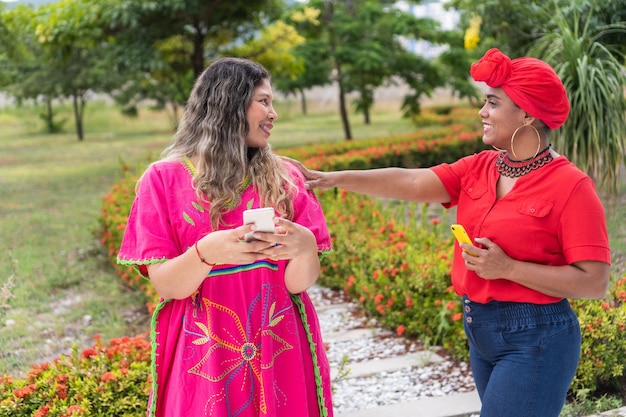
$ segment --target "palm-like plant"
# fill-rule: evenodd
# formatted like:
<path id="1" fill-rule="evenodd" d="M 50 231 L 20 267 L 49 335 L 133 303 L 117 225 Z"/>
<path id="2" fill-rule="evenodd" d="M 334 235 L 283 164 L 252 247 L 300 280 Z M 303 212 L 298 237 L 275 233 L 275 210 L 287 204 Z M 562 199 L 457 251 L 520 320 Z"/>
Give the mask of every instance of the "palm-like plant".
<path id="1" fill-rule="evenodd" d="M 561 11 L 552 19 L 559 29 L 543 36 L 531 48 L 528 54 L 542 59 L 551 64 L 562 80 L 568 93 L 571 105 L 571 111 L 568 120 L 556 133 L 554 140 L 556 147 L 578 166 L 585 171 L 601 186 L 614 193 L 618 191 L 620 170 L 623 164 L 626 145 L 626 99 L 623 91 L 626 86 L 626 73 L 622 64 L 625 60 L 616 58 L 620 53 L 599 41 L 605 35 L 619 31 L 626 32 L 626 26 L 623 22 L 590 29 L 591 13 L 583 20 L 575 17 L 571 25 Z"/>

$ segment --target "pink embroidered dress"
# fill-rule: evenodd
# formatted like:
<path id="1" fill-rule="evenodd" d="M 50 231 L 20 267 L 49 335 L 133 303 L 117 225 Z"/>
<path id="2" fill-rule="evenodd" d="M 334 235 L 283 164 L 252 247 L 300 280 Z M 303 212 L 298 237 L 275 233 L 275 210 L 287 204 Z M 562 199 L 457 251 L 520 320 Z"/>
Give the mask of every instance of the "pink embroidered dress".
<path id="1" fill-rule="evenodd" d="M 148 416 L 169 417 L 194 417 L 205 416 L 228 417 L 315 417 L 332 416 L 330 371 L 314 306 L 306 292 L 295 295 L 289 293 L 284 283 L 284 273 L 287 261 L 265 260 L 246 265 L 218 265 L 213 268 L 194 295 L 182 300 L 161 299 L 154 313 L 151 326 L 153 366 Z M 193 165 L 187 161 L 159 161 L 148 168 L 141 181 L 130 215 L 118 258 L 119 263 L 133 266 L 147 277 L 146 265 L 163 262 L 193 248 L 194 243 L 212 230 L 208 215 L 208 203 L 199 204 L 192 186 Z M 287 167 L 299 189 L 294 201 L 294 221 L 309 228 L 316 236 L 319 253 L 330 252 L 330 239 L 321 207 L 314 194 L 304 188 L 303 178 L 294 166 Z M 240 199 L 223 218 L 227 228 L 241 226 L 243 209 L 260 207 L 260 199 L 253 187 L 244 185 Z"/>

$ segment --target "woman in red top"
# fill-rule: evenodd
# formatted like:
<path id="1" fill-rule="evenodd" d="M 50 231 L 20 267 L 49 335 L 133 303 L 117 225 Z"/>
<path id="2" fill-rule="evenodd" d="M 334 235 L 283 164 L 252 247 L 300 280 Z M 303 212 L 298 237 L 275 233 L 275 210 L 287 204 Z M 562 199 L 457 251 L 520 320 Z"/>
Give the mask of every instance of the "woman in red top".
<path id="1" fill-rule="evenodd" d="M 564 86 L 554 70 L 543 61 L 528 57 L 511 59 L 494 48 L 470 68 L 473 80 L 487 84 L 485 105 L 478 111 L 484 126 L 483 142 L 496 149 L 465 157 L 453 163 L 422 169 L 389 168 L 355 171 L 317 172 L 301 167 L 308 179 L 307 187 L 324 189 L 338 187 L 354 192 L 388 198 L 441 203 L 446 207 L 457 206 L 457 222 L 465 226 L 477 246 L 462 244 L 456 247 L 452 275 L 455 291 L 463 297 L 466 334 L 469 340 L 472 371 L 482 403 L 481 417 L 559 416 L 579 361 L 581 338 L 578 321 L 567 298 L 602 298 L 609 284 L 610 252 L 604 211 L 591 179 L 549 145 L 548 132 L 561 126 L 569 115 L 570 106 Z"/>

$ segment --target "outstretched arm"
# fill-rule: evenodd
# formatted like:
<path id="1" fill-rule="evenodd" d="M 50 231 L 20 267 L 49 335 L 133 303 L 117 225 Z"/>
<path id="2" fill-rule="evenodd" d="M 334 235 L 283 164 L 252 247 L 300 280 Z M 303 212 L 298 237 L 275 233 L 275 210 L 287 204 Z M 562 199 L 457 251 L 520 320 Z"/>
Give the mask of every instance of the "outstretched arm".
<path id="1" fill-rule="evenodd" d="M 307 188 L 329 189 L 335 187 L 341 188 L 352 192 L 386 198 L 402 199 L 412 201 L 446 203 L 450 201 L 450 196 L 439 178 L 432 170 L 425 168 L 416 169 L 394 168 L 386 168 L 363 170 L 353 170 L 322 172 L 308 169 L 300 162 L 289 158 L 283 157 L 297 166 L 303 173 L 307 180 L 305 184 Z"/>

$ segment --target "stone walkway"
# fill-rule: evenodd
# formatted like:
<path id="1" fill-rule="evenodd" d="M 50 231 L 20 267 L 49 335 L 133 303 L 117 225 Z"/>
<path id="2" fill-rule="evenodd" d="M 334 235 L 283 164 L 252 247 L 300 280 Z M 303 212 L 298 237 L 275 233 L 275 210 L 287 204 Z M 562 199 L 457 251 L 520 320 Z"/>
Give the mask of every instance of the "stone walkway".
<path id="1" fill-rule="evenodd" d="M 344 299 L 336 292 L 316 286 L 309 291 L 317 310 L 330 363 L 334 390 L 333 399 L 336 417 L 424 417 L 479 416 L 480 402 L 474 388 L 472 376 L 467 363 L 452 360 L 440 349 L 429 349 L 382 329 L 375 321 L 367 318 L 359 306 Z"/>

